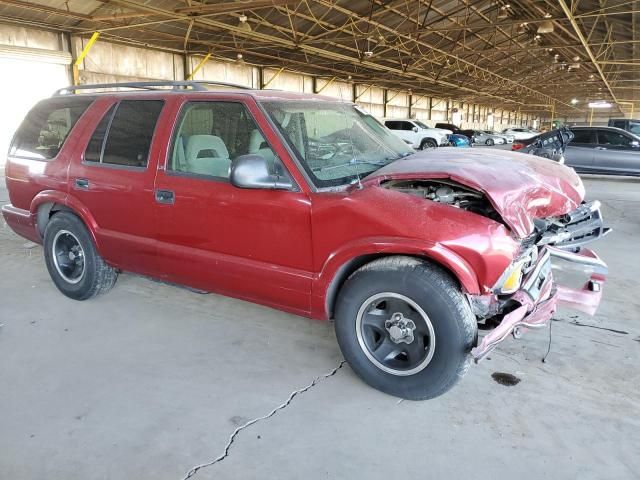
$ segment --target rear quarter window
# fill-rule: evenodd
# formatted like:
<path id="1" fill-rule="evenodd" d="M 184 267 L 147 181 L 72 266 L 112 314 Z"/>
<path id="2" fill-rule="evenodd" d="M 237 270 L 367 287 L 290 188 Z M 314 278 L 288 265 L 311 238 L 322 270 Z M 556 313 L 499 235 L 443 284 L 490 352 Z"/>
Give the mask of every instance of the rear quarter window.
<path id="1" fill-rule="evenodd" d="M 15 134 L 9 150 L 9 155 L 17 157 L 42 160 L 50 160 L 57 156 L 74 126 L 93 101 L 93 98 L 79 98 L 58 98 L 43 101 L 36 105 L 27 115 Z"/>

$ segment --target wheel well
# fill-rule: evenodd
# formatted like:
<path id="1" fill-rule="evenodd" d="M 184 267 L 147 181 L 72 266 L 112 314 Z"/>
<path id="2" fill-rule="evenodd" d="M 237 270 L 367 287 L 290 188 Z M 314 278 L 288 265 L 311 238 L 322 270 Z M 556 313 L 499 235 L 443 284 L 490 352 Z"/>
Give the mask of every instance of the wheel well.
<path id="1" fill-rule="evenodd" d="M 77 215 L 73 210 L 63 204 L 59 204 L 51 202 L 47 202 L 40 205 L 37 211 L 36 222 L 37 228 L 41 238 L 44 238 L 44 233 L 47 225 L 50 219 L 56 212 L 61 211 L 68 211 Z"/>
<path id="2" fill-rule="evenodd" d="M 421 141 L 421 145 L 428 141 L 431 141 L 436 143 L 436 145 L 438 144 L 437 140 L 435 138 L 429 137 L 424 137 Z"/>
<path id="3" fill-rule="evenodd" d="M 329 319 L 333 318 L 336 304 L 339 293 L 345 281 L 356 271 L 365 265 L 375 260 L 385 257 L 396 256 L 400 255 L 406 257 L 412 257 L 436 264 L 447 272 L 455 282 L 459 285 L 459 281 L 457 277 L 447 266 L 435 261 L 429 257 L 423 256 L 403 254 L 370 254 L 359 256 L 348 261 L 338 269 L 328 288 L 325 301 Z"/>

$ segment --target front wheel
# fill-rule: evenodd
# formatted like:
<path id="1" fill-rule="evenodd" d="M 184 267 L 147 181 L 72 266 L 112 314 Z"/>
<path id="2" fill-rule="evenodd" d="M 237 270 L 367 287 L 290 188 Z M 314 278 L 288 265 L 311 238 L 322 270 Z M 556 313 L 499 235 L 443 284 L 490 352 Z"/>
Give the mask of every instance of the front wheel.
<path id="1" fill-rule="evenodd" d="M 435 265 L 413 257 L 393 256 L 373 261 L 355 272 L 345 283 L 339 295 L 335 318 L 336 336 L 342 352 L 356 374 L 368 384 L 388 394 L 412 400 L 422 400 L 437 397 L 452 388 L 465 374 L 470 363 L 469 353 L 477 333 L 477 323 L 458 285 L 445 270 Z"/>
<path id="2" fill-rule="evenodd" d="M 70 212 L 62 211 L 53 215 L 46 227 L 44 237 L 44 253 L 46 265 L 53 282 L 64 295 L 76 300 L 85 300 L 107 291 L 113 287 L 117 278 L 117 271 L 106 264 L 100 256 L 86 227 L 80 218 Z"/>
<path id="3" fill-rule="evenodd" d="M 487 139 L 486 142 L 485 142 L 487 146 L 493 146 L 494 144 L 494 140 L 490 139 Z"/>
<path id="4" fill-rule="evenodd" d="M 423 139 L 420 145 L 420 150 L 423 150 L 437 148 L 438 144 L 437 143 L 434 139 L 426 138 L 428 139 Z"/>

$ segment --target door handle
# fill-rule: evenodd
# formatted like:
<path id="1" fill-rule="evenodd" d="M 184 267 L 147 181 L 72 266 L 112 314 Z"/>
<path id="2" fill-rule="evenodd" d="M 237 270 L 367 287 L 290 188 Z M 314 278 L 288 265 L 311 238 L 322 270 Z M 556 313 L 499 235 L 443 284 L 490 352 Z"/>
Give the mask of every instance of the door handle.
<path id="1" fill-rule="evenodd" d="M 75 187 L 79 189 L 85 189 L 85 190 L 89 189 L 89 180 L 85 178 L 76 178 L 75 181 Z"/>
<path id="2" fill-rule="evenodd" d="M 606 147 L 602 147 L 598 146 L 594 148 L 597 150 L 607 150 L 607 148 Z"/>
<path id="3" fill-rule="evenodd" d="M 174 204 L 175 200 L 175 195 L 173 191 L 165 190 L 155 190 L 155 198 L 156 202 L 164 204 Z"/>

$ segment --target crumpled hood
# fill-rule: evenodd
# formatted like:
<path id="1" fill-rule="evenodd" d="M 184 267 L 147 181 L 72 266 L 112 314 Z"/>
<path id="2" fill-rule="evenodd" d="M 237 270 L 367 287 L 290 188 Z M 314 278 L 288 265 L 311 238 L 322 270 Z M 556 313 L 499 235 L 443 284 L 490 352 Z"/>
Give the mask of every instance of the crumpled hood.
<path id="1" fill-rule="evenodd" d="M 564 214 L 576 208 L 584 198 L 584 187 L 578 175 L 571 169 L 554 161 L 520 153 L 493 149 L 443 149 L 419 152 L 406 158 L 395 161 L 371 174 L 363 180 L 363 184 L 377 184 L 388 179 L 449 179 L 484 193 L 508 226 L 521 238 L 529 235 L 534 231 L 533 219 L 542 218 Z"/>

